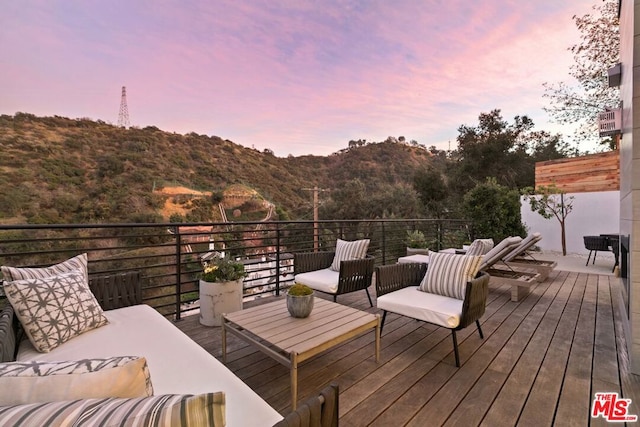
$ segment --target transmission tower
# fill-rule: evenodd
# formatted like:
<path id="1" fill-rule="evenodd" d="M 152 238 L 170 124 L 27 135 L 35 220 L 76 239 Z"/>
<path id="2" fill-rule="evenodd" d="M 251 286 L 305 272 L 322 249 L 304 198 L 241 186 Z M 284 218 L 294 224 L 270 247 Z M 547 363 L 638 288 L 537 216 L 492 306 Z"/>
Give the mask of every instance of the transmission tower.
<path id="1" fill-rule="evenodd" d="M 130 123 L 128 110 L 126 96 L 126 86 L 122 86 L 122 91 L 120 107 L 118 119 L 118 126 L 126 128 L 130 127 Z"/>

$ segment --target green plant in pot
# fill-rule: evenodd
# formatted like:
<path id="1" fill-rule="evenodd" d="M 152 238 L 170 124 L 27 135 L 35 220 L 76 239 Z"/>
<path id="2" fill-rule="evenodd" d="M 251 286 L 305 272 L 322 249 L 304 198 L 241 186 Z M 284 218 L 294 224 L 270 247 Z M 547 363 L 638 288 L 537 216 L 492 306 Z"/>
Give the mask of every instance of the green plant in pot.
<path id="1" fill-rule="evenodd" d="M 407 232 L 406 244 L 407 246 L 407 255 L 424 254 L 428 254 L 428 243 L 424 233 L 419 230 L 413 230 Z"/>
<path id="2" fill-rule="evenodd" d="M 314 293 L 313 289 L 306 285 L 298 283 L 293 284 L 289 289 L 286 296 L 287 308 L 292 317 L 299 318 L 305 318 L 309 316 L 313 308 L 314 302 Z"/>

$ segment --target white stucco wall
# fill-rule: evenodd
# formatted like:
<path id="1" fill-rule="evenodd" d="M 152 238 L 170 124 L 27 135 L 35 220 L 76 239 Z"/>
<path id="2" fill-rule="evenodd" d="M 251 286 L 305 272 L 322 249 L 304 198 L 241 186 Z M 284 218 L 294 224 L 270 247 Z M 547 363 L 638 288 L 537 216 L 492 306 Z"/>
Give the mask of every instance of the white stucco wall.
<path id="1" fill-rule="evenodd" d="M 609 191 L 607 192 L 597 192 L 566 194 L 565 200 L 569 197 L 573 197 L 573 208 L 566 218 L 566 231 L 567 253 L 588 254 L 584 246 L 583 235 L 597 235 L 607 233 L 619 233 L 620 225 L 620 191 Z M 522 198 L 521 214 L 523 222 L 529 232 L 540 232 L 544 238 L 537 244 L 542 250 L 562 252 L 560 223 L 555 217 L 547 220 L 537 213 L 532 211 L 528 202 Z"/>

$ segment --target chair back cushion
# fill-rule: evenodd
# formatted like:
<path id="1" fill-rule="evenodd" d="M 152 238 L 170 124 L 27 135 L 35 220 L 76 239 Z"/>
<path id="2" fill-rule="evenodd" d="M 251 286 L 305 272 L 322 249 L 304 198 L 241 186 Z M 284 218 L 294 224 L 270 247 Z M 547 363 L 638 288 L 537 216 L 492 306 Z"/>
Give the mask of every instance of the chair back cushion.
<path id="1" fill-rule="evenodd" d="M 420 285 L 420 290 L 430 293 L 463 300 L 465 295 L 466 284 L 475 277 L 478 272 L 482 257 L 480 256 L 474 256 L 432 252 L 426 274 Z"/>
<path id="2" fill-rule="evenodd" d="M 368 246 L 370 241 L 369 239 L 365 239 L 353 241 L 346 241 L 339 239 L 337 239 L 334 258 L 330 269 L 336 271 L 340 271 L 340 263 L 343 261 L 362 259 L 366 257 Z"/>

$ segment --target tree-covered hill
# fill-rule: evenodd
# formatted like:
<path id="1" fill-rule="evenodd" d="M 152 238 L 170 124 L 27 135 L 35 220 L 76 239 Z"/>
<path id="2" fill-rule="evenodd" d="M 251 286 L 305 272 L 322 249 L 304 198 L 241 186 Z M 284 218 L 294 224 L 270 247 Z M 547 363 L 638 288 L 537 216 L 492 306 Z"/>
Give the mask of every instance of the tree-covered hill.
<path id="1" fill-rule="evenodd" d="M 260 211 L 271 203 L 275 205 L 276 218 L 287 219 L 310 218 L 312 196 L 308 189 L 314 187 L 336 190 L 355 180 L 361 181 L 367 192 L 373 195 L 382 187 L 387 192 L 411 187 L 415 171 L 430 162 L 431 154 L 423 148 L 401 143 L 385 142 L 354 146 L 328 156 L 276 157 L 268 150 L 260 152 L 217 137 L 192 133 L 184 135 L 162 131 L 155 127 L 125 129 L 100 121 L 59 117 L 39 117 L 26 113 L 0 116 L 0 223 L 28 223 L 145 222 L 176 220 L 167 216 L 167 205 L 184 207 L 182 220 L 197 221 L 220 220 L 220 212 L 216 205 L 221 202 L 226 207 L 236 206 L 239 211 Z M 231 204 L 229 189 L 233 184 L 241 184 L 252 190 L 240 195 Z M 170 187 L 190 189 L 178 195 L 158 190 Z M 240 196 L 247 199 L 238 203 Z"/>

